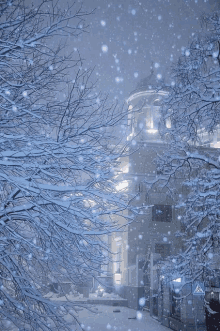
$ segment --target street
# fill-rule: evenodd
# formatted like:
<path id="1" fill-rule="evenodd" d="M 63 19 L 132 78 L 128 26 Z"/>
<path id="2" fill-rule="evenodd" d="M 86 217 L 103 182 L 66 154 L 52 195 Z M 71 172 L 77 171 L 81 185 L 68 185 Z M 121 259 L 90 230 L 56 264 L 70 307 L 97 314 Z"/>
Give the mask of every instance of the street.
<path id="1" fill-rule="evenodd" d="M 166 327 L 161 325 L 158 321 L 151 317 L 150 318 L 149 312 L 136 312 L 135 310 L 125 307 L 119 307 L 99 305 L 94 305 L 93 308 L 97 310 L 97 313 L 93 313 L 85 309 L 79 312 L 78 318 L 81 323 L 82 329 L 86 331 L 104 331 L 109 330 L 132 331 L 166 331 L 171 330 Z M 77 329 L 80 330 L 80 328 Z"/>

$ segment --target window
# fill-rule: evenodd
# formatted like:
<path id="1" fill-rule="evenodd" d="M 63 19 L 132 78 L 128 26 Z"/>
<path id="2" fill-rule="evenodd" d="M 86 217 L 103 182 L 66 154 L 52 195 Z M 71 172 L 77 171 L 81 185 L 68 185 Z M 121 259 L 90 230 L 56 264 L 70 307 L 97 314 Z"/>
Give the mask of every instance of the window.
<path id="1" fill-rule="evenodd" d="M 171 120 L 172 119 L 168 118 L 166 120 L 166 128 L 169 128 L 167 129 L 171 128 Z"/>
<path id="2" fill-rule="evenodd" d="M 172 206 L 170 205 L 154 205 L 152 209 L 152 220 L 156 222 L 171 222 L 172 220 Z"/>
<path id="3" fill-rule="evenodd" d="M 143 184 L 141 183 L 139 183 L 135 185 L 135 191 L 138 192 L 143 192 Z"/>
<path id="4" fill-rule="evenodd" d="M 156 253 L 160 254 L 162 258 L 164 258 L 170 255 L 170 244 L 164 244 L 156 243 L 155 246 L 155 253 Z"/>

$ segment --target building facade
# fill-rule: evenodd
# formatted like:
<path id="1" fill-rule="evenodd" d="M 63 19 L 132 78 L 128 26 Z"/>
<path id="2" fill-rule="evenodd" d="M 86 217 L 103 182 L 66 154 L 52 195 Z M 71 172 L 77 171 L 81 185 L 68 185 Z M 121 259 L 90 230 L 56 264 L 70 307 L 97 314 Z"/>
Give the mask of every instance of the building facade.
<path id="1" fill-rule="evenodd" d="M 183 280 L 174 275 L 173 281 L 168 284 L 164 283 L 161 271 L 167 256 L 175 255 L 181 251 L 182 245 L 180 238 L 175 234 L 182 229 L 181 218 L 181 210 L 175 206 L 180 194 L 184 198 L 188 193 L 188 189 L 182 184 L 183 178 L 176 179 L 174 184 L 177 196 L 171 198 L 166 188 L 158 191 L 156 187 L 148 191 L 146 183 L 156 180 L 159 176 L 155 162 L 156 156 L 164 151 L 164 143 L 161 139 L 158 130 L 158 125 L 160 114 L 159 110 L 161 100 L 169 93 L 164 89 L 157 89 L 158 83 L 153 73 L 149 77 L 143 80 L 138 87 L 127 99 L 128 109 L 135 111 L 133 117 L 128 119 L 131 123 L 131 130 L 128 140 L 130 140 L 130 155 L 127 160 L 123 160 L 124 175 L 123 179 L 126 187 L 135 197 L 132 203 L 136 206 L 142 206 L 146 208 L 146 212 L 137 216 L 132 224 L 129 224 L 123 232 L 112 237 L 112 250 L 116 253 L 112 264 L 115 284 L 118 288 L 122 297 L 127 298 L 129 307 L 137 310 L 142 308 L 144 299 L 144 307 L 150 310 L 151 315 L 156 315 L 163 324 L 175 330 L 194 330 L 196 325 L 201 330 L 205 330 L 205 319 L 204 296 L 206 291 L 206 298 L 210 297 L 210 289 L 205 289 L 204 284 L 197 284 L 201 291 L 197 291 L 186 286 L 182 289 L 182 294 L 191 293 L 180 305 L 176 297 Z M 218 147 L 218 132 L 212 140 L 208 147 Z M 169 129 L 171 124 L 168 119 L 166 124 Z"/>
<path id="2" fill-rule="evenodd" d="M 151 75 L 140 83 L 138 87 L 130 96 L 127 101 L 129 109 L 133 109 L 135 114 L 131 120 L 131 132 L 129 137 L 131 148 L 128 160 L 129 169 L 125 176 L 128 183 L 128 190 L 136 196 L 133 202 L 134 205 L 146 207 L 146 213 L 137 217 L 133 223 L 129 225 L 120 240 L 121 245 L 120 250 L 123 257 L 123 264 L 120 271 L 121 275 L 121 283 L 127 296 L 132 303 L 133 307 L 138 308 L 139 298 L 145 296 L 148 301 L 146 306 L 150 307 L 150 301 L 158 295 L 158 275 L 157 261 L 166 257 L 171 254 L 175 254 L 179 248 L 177 239 L 174 235 L 176 231 L 180 230 L 180 222 L 177 220 L 179 215 L 174 203 L 165 190 L 161 192 L 154 191 L 148 192 L 145 183 L 149 178 L 149 182 L 157 178 L 156 165 L 154 162 L 158 153 L 162 151 L 164 145 L 160 138 L 158 130 L 159 114 L 160 101 L 167 95 L 167 91 L 163 90 L 156 90 L 155 86 L 159 84 L 152 73 Z M 168 120 L 167 126 L 171 125 Z M 153 299 L 155 303 L 156 307 L 156 299 Z"/>

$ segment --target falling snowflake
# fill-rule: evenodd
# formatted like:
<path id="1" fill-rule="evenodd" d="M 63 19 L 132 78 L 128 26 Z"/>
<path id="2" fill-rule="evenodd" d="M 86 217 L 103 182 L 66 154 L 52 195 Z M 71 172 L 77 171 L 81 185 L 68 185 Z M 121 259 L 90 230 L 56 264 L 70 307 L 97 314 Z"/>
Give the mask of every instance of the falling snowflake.
<path id="1" fill-rule="evenodd" d="M 128 49 L 128 53 L 129 55 L 133 52 L 132 51 L 131 49 Z"/>
<path id="2" fill-rule="evenodd" d="M 116 77 L 115 79 L 116 83 L 120 83 L 123 82 L 123 78 L 121 77 Z"/>
<path id="3" fill-rule="evenodd" d="M 135 72 L 134 75 L 135 78 L 139 77 L 138 76 L 138 72 Z"/>
<path id="4" fill-rule="evenodd" d="M 141 312 L 137 312 L 137 319 L 140 320 L 142 319 L 142 313 Z"/>
<path id="5" fill-rule="evenodd" d="M 25 91 L 23 91 L 22 95 L 25 97 L 27 97 L 27 92 Z"/>
<path id="6" fill-rule="evenodd" d="M 111 329 L 111 325 L 108 323 L 106 327 L 107 329 Z"/>
<path id="7" fill-rule="evenodd" d="M 158 17 L 158 20 L 161 20 L 162 18 L 162 16 L 160 14 Z"/>
<path id="8" fill-rule="evenodd" d="M 155 63 L 154 66 L 155 68 L 159 68 L 160 64 L 159 63 Z"/>
<path id="9" fill-rule="evenodd" d="M 145 304 L 145 298 L 143 297 L 139 299 L 139 304 L 140 306 L 144 306 Z"/>
<path id="10" fill-rule="evenodd" d="M 17 111 L 17 107 L 14 105 L 13 104 L 12 109 L 15 113 Z"/>
<path id="11" fill-rule="evenodd" d="M 185 51 L 185 56 L 189 57 L 188 56 L 190 55 L 190 51 L 188 50 Z"/>
<path id="12" fill-rule="evenodd" d="M 103 53 L 107 53 L 108 51 L 108 46 L 106 45 L 102 45 L 102 47 L 101 48 Z"/>
<path id="13" fill-rule="evenodd" d="M 157 74 L 157 78 L 158 80 L 162 79 L 162 75 L 161 74 Z"/>
<path id="14" fill-rule="evenodd" d="M 134 9 L 132 9 L 131 12 L 132 15 L 135 15 L 136 14 L 136 10 Z"/>
<path id="15" fill-rule="evenodd" d="M 100 20 L 102 21 L 100 22 L 103 27 L 106 26 L 106 22 L 104 20 Z"/>

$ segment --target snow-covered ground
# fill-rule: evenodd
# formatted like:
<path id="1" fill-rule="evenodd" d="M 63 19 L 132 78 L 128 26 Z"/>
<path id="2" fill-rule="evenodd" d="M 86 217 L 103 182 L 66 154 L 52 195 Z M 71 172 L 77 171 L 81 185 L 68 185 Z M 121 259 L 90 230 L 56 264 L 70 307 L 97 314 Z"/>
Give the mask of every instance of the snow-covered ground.
<path id="1" fill-rule="evenodd" d="M 89 309 L 83 308 L 83 306 L 87 307 L 87 304 L 83 305 L 80 304 L 80 309 L 77 313 L 77 318 L 82 326 L 80 327 L 73 323 L 73 330 L 80 331 L 106 331 L 110 330 L 127 331 L 166 331 L 171 330 L 161 325 L 158 321 L 151 317 L 148 312 L 144 311 L 142 312 L 138 312 L 132 309 L 125 307 L 116 306 L 98 305 L 88 305 Z M 85 301 L 88 300 L 81 295 L 76 296 L 72 294 L 65 297 L 61 297 L 51 292 L 45 296 L 56 301 L 66 301 L 67 299 L 71 301 Z M 109 294 L 104 292 L 103 299 L 121 299 L 121 297 L 113 293 Z M 96 293 L 90 293 L 89 299 L 99 298 Z M 72 317 L 69 316 L 68 320 L 71 321 Z"/>
<path id="2" fill-rule="evenodd" d="M 170 331 L 167 327 L 163 326 L 156 320 L 150 317 L 149 312 L 138 312 L 132 309 L 125 307 L 116 307 L 108 306 L 94 305 L 93 307 L 96 311 L 96 313 L 93 313 L 85 309 L 84 309 L 78 313 L 78 317 L 82 327 L 86 331 L 106 331 L 110 330 L 127 331 Z M 77 330 L 80 330 L 79 326 Z"/>

